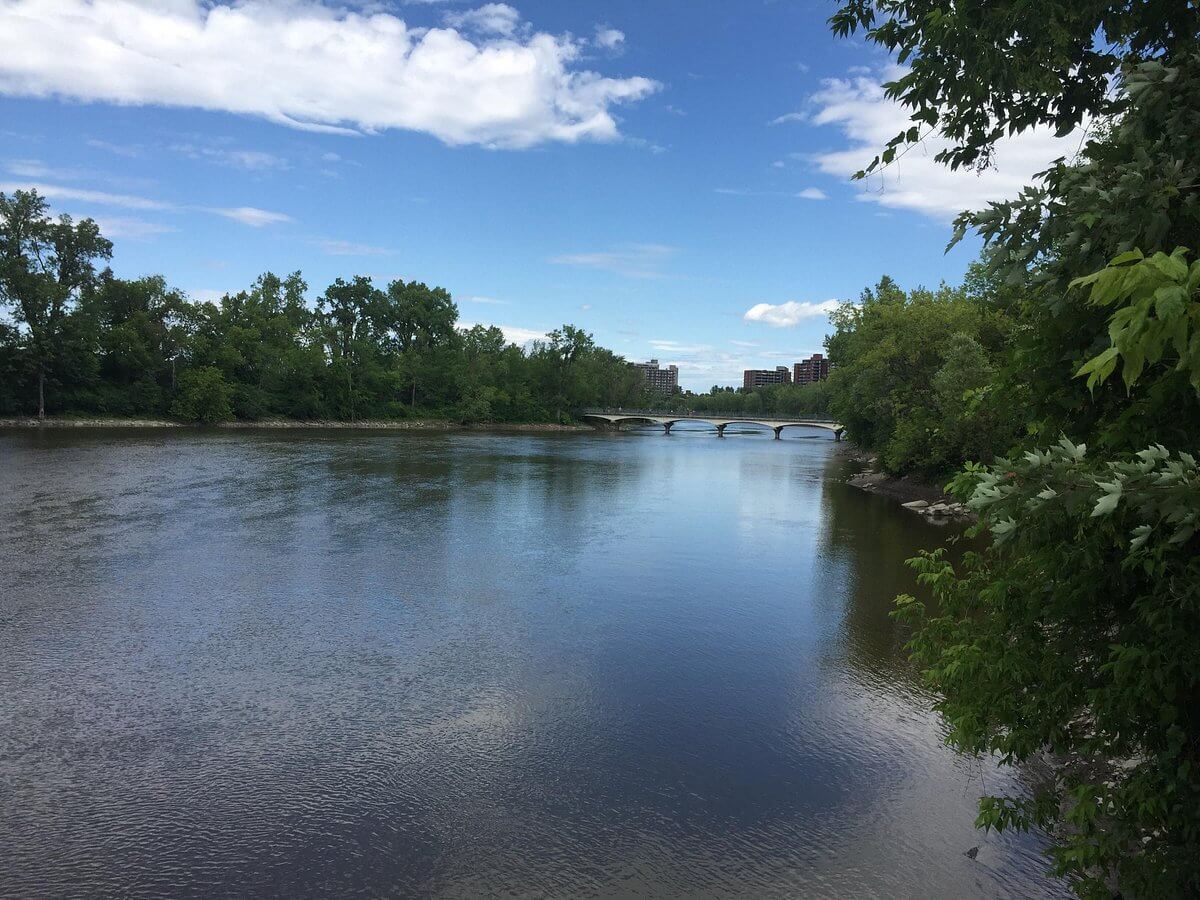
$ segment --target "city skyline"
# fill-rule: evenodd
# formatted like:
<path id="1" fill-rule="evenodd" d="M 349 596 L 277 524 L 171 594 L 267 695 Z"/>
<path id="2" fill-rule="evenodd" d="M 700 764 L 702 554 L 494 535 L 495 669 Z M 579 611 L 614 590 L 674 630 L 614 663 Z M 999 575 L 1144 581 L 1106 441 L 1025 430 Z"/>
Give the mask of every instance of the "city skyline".
<path id="1" fill-rule="evenodd" d="M 978 249 L 972 240 L 943 256 L 949 221 L 957 209 L 1012 195 L 1035 172 L 1079 142 L 1035 131 L 1000 145 L 993 170 L 952 173 L 932 161 L 937 145 L 919 148 L 882 179 L 853 183 L 849 178 L 907 119 L 879 88 L 897 69 L 879 51 L 829 35 L 826 7 L 783 2 L 737 11 L 719 5 L 610 3 L 606 5 L 383 3 L 357 10 L 316 2 L 211 5 L 185 0 L 166 5 L 69 0 L 53 8 L 22 0 L 0 8 L 0 191 L 38 188 L 59 212 L 95 217 L 117 246 L 113 268 L 125 278 L 157 272 L 198 300 L 246 288 L 262 269 L 304 272 L 313 298 L 337 276 L 405 277 L 447 287 L 458 301 L 462 324 L 494 324 L 522 344 L 570 321 L 631 361 L 655 357 L 679 367 L 680 386 L 696 391 L 738 383 L 746 368 L 769 368 L 821 351 L 831 309 L 888 273 L 906 287 L 957 280 Z M 348 43 L 367 48 L 374 64 L 365 69 L 345 54 Z M 292 66 L 287 47 L 303 33 L 304 66 Z"/>

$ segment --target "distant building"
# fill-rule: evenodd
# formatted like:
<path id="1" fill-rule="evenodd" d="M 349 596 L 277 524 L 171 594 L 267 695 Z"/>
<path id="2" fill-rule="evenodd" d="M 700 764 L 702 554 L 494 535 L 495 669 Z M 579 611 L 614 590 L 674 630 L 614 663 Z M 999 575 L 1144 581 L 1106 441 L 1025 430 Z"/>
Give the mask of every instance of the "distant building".
<path id="1" fill-rule="evenodd" d="M 647 389 L 654 393 L 671 394 L 678 392 L 678 366 L 670 365 L 665 368 L 660 368 L 658 359 L 653 359 L 644 363 L 630 363 L 631 367 L 640 371 L 646 380 Z"/>
<path id="2" fill-rule="evenodd" d="M 787 384 L 791 382 L 791 373 L 787 366 L 778 366 L 773 370 L 744 370 L 744 376 L 743 389 L 748 391 L 764 386 L 778 384 Z"/>
<path id="3" fill-rule="evenodd" d="M 793 380 L 795 384 L 806 384 L 824 380 L 828 377 L 830 368 L 828 359 L 824 358 L 823 354 L 816 353 L 812 355 L 809 359 L 798 362 L 794 365 L 794 375 Z"/>

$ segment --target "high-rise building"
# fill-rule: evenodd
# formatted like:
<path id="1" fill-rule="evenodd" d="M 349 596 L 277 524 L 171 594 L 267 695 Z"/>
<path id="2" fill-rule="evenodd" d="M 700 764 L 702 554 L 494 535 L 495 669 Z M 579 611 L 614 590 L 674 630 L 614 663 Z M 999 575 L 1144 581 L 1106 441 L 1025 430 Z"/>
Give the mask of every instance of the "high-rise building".
<path id="1" fill-rule="evenodd" d="M 768 385 L 779 384 L 786 384 L 791 382 L 791 373 L 787 366 L 778 366 L 773 370 L 744 370 L 744 377 L 743 390 L 751 390 Z"/>
<path id="2" fill-rule="evenodd" d="M 672 394 L 678 392 L 678 368 L 675 364 L 660 369 L 658 359 L 652 359 L 644 363 L 630 363 L 631 367 L 640 371 L 646 380 L 647 389 L 655 393 Z"/>
<path id="3" fill-rule="evenodd" d="M 813 354 L 809 359 L 795 363 L 793 381 L 797 384 L 803 384 L 815 382 L 827 379 L 829 372 L 829 360 L 824 358 L 823 354 Z"/>

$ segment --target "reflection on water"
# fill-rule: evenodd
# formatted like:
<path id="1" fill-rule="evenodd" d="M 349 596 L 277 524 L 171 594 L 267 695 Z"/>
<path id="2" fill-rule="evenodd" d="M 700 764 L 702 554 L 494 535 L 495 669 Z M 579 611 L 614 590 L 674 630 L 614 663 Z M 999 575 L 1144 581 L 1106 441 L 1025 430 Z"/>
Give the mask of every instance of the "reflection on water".
<path id="1" fill-rule="evenodd" d="M 0 845 L 0 895 L 82 895 L 788 896 L 1058 896 L 1032 840 L 978 835 L 971 827 L 984 769 L 947 752 L 887 611 L 893 594 L 912 588 L 898 562 L 946 533 L 837 479 L 843 463 L 827 433 L 712 435 L 680 426 L 675 432 L 524 436 L 350 432 L 11 432 L 0 436 Z M 1012 788 L 1011 777 L 986 769 L 986 789 Z"/>

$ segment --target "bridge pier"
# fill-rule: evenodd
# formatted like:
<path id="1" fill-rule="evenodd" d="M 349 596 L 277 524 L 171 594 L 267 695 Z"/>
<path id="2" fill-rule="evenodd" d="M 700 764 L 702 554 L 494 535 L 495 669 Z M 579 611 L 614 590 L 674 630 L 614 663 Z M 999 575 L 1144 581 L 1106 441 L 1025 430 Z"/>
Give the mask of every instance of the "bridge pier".
<path id="1" fill-rule="evenodd" d="M 717 430 L 717 436 L 723 438 L 724 436 L 724 431 L 726 427 L 726 424 L 719 424 L 716 426 Z"/>
<path id="2" fill-rule="evenodd" d="M 774 440 L 780 440 L 781 438 L 782 426 L 773 428 L 774 434 Z"/>
<path id="3" fill-rule="evenodd" d="M 664 432 L 665 435 L 669 435 L 671 431 L 672 425 L 675 423 L 671 422 L 663 422 Z"/>

